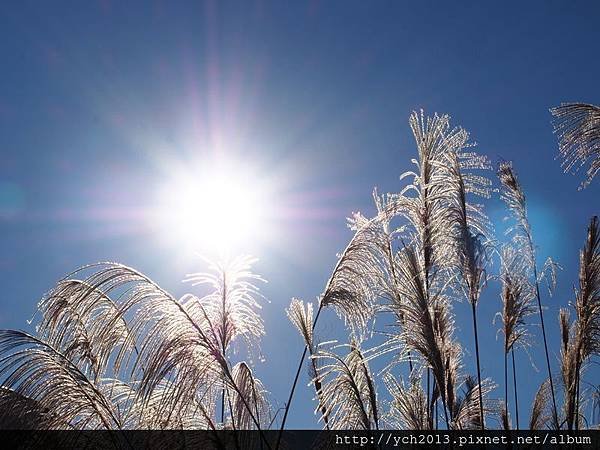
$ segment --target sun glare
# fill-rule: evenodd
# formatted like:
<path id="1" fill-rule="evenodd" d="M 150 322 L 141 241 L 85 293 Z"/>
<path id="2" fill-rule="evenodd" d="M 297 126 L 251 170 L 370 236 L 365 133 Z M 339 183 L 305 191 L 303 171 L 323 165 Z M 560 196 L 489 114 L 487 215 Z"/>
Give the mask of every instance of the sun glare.
<path id="1" fill-rule="evenodd" d="M 172 180 L 166 183 L 160 194 L 161 212 L 169 234 L 181 244 L 194 247 L 197 251 L 227 252 L 250 241 L 255 241 L 264 238 L 266 225 L 263 206 L 266 201 L 263 183 L 246 168 L 242 170 L 231 164 L 222 164 L 204 170 L 198 174 L 182 173 Z"/>

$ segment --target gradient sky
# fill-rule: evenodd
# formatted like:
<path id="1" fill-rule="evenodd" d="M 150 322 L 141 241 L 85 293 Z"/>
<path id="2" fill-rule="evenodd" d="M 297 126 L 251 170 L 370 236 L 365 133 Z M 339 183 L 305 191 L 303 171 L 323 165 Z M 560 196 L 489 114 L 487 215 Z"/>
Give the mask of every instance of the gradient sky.
<path id="1" fill-rule="evenodd" d="M 513 160 L 529 199 L 530 216 L 541 262 L 549 254 L 563 265 L 556 296 L 546 302 L 552 350 L 558 348 L 557 312 L 572 299 L 572 288 L 577 279 L 578 255 L 591 214 L 599 214 L 600 179 L 583 192 L 576 191 L 582 176 L 564 175 L 555 157 L 557 147 L 547 108 L 572 100 L 600 104 L 600 59 L 598 55 L 600 5 L 596 2 L 257 2 L 17 2 L 0 6 L 0 327 L 26 329 L 40 297 L 61 277 L 81 265 L 102 260 L 115 260 L 139 269 L 178 297 L 191 289 L 180 282 L 186 274 L 205 268 L 190 248 L 155 223 L 156 190 L 175 167 L 193 167 L 219 154 L 250 167 L 272 186 L 269 241 L 249 242 L 238 249 L 261 258 L 255 269 L 270 281 L 262 290 L 271 303 L 263 305 L 267 334 L 261 345 L 266 360 L 255 368 L 279 406 L 285 401 L 302 344 L 283 313 L 293 295 L 313 301 L 322 290 L 337 257 L 351 236 L 344 219 L 354 210 L 372 214 L 371 190 L 399 191 L 399 175 L 410 168 L 415 149 L 407 118 L 414 109 L 451 114 L 452 124 L 464 126 L 489 158 Z M 502 385 L 502 339 L 496 340 L 492 319 L 500 306 L 497 288 L 492 286 L 481 299 L 482 371 Z M 522 411 L 528 410 L 533 393 L 544 376 L 543 349 L 537 341 L 530 352 L 539 372 L 533 370 L 525 353 L 518 354 L 522 381 Z M 306 373 L 288 422 L 294 428 L 316 427 Z M 456 305 L 458 336 L 472 349 L 468 310 L 465 305 Z M 328 316 L 318 331 L 323 338 L 338 334 L 340 322 Z M 505 213 L 496 197 L 488 202 L 488 214 L 497 222 Z M 472 356 L 464 354 L 465 370 L 472 370 Z"/>

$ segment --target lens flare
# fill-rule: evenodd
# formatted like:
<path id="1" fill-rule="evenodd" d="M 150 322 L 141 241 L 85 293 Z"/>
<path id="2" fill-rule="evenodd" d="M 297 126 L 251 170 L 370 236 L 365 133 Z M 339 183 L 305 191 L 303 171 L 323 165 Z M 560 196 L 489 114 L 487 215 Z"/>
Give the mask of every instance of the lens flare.
<path id="1" fill-rule="evenodd" d="M 183 173 L 164 184 L 159 197 L 161 222 L 169 235 L 176 240 L 201 252 L 229 252 L 247 243 L 261 239 L 266 235 L 266 219 L 264 206 L 267 202 L 265 189 L 262 182 L 246 168 L 242 170 L 234 164 L 228 163 L 213 166 L 196 174 Z"/>

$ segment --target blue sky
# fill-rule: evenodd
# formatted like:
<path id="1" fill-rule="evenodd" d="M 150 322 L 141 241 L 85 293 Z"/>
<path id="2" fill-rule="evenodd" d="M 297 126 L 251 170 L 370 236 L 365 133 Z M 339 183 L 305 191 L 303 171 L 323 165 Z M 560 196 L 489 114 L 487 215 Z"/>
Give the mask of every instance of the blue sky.
<path id="1" fill-rule="evenodd" d="M 372 214 L 371 190 L 399 191 L 399 175 L 409 169 L 415 151 L 407 120 L 414 109 L 451 114 L 453 124 L 464 126 L 489 158 L 513 160 L 529 198 L 532 225 L 541 258 L 550 254 L 563 265 L 556 296 L 547 303 L 551 342 L 557 343 L 556 312 L 571 299 L 578 256 L 590 216 L 599 212 L 599 182 L 578 193 L 580 178 L 563 174 L 555 158 L 556 148 L 548 108 L 570 100 L 600 104 L 598 4 L 594 2 L 247 2 L 26 2 L 3 5 L 0 17 L 0 154 L 0 328 L 25 328 L 39 298 L 62 276 L 81 265 L 100 260 L 116 260 L 141 270 L 178 296 L 190 289 L 180 282 L 184 275 L 204 268 L 191 249 L 169 236 L 145 214 L 154 206 L 156 190 L 173 166 L 191 167 L 220 154 L 249 166 L 272 184 L 272 238 L 263 243 L 247 242 L 238 249 L 260 257 L 256 270 L 270 281 L 263 291 L 271 302 L 263 307 L 267 333 L 261 348 L 268 359 L 256 368 L 277 402 L 284 402 L 302 344 L 283 313 L 292 296 L 314 300 L 350 236 L 344 218 L 357 209 Z M 483 372 L 501 382 L 501 345 L 490 322 L 501 304 L 493 286 L 481 301 Z M 540 372 L 532 370 L 526 355 L 520 355 L 521 371 L 529 373 L 521 395 L 524 410 L 543 376 L 542 348 L 537 342 L 530 353 Z M 306 375 L 288 423 L 297 428 L 316 426 Z M 459 336 L 471 347 L 466 305 L 456 305 Z M 318 333 L 335 335 L 340 323 L 329 316 Z M 495 220 L 505 215 L 497 198 L 488 202 L 488 212 Z M 471 368 L 472 358 L 465 354 L 466 370 Z"/>

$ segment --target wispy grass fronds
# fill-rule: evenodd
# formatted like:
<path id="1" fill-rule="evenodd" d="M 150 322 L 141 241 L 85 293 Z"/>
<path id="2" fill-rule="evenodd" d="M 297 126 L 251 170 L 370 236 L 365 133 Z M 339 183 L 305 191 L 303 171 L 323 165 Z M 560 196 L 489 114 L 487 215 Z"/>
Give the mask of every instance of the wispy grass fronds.
<path id="1" fill-rule="evenodd" d="M 501 287 L 502 311 L 500 315 L 502 322 L 502 332 L 504 336 L 504 351 L 505 355 L 518 346 L 530 346 L 530 336 L 527 326 L 527 317 L 534 314 L 537 309 L 534 304 L 535 295 L 527 273 L 527 264 L 521 252 L 516 250 L 512 245 L 507 244 L 502 247 L 500 275 Z"/>
<path id="2" fill-rule="evenodd" d="M 372 219 L 368 219 L 359 213 L 355 213 L 353 217 L 349 219 L 349 228 L 354 231 L 354 235 L 347 247 L 339 258 L 320 300 L 320 308 L 333 307 L 338 313 L 350 326 L 352 330 L 362 332 L 374 314 L 377 306 L 376 301 L 385 291 L 387 283 L 386 279 L 388 272 L 386 256 L 388 245 L 388 237 L 385 232 L 387 216 L 379 215 Z"/>
<path id="3" fill-rule="evenodd" d="M 591 220 L 588 229 L 587 237 L 584 247 L 580 253 L 579 284 L 576 297 L 577 327 L 580 352 L 579 358 L 583 363 L 590 355 L 600 355 L 600 230 L 598 217 L 594 216 Z"/>
<path id="4" fill-rule="evenodd" d="M 448 205 L 449 215 L 449 223 L 454 249 L 452 253 L 455 259 L 455 269 L 460 276 L 460 286 L 471 306 L 474 337 L 478 384 L 482 385 L 480 362 L 479 345 L 477 321 L 477 305 L 483 288 L 487 281 L 486 268 L 490 260 L 491 244 L 490 222 L 483 210 L 483 206 L 469 203 L 467 199 L 467 194 L 476 194 L 486 198 L 490 198 L 491 188 L 491 181 L 484 176 L 473 174 L 471 170 L 484 170 L 492 168 L 487 159 L 473 152 L 463 152 L 467 140 L 462 147 L 449 153 L 446 164 L 449 175 L 450 192 Z M 478 402 L 480 409 L 480 424 L 481 430 L 485 427 L 483 397 L 482 391 L 478 390 L 479 397 Z"/>
<path id="5" fill-rule="evenodd" d="M 580 253 L 579 286 L 576 292 L 575 310 L 577 317 L 568 336 L 571 336 L 572 344 L 567 337 L 563 337 L 564 346 L 563 357 L 563 379 L 565 386 L 567 398 L 565 402 L 567 426 L 571 430 L 574 423 L 578 429 L 579 425 L 579 393 L 581 373 L 590 356 L 600 354 L 600 232 L 598 219 L 595 215 L 591 220 L 588 229 L 587 238 L 584 246 Z"/>
<path id="6" fill-rule="evenodd" d="M 425 271 L 424 275 L 427 280 L 434 268 L 447 267 L 451 262 L 450 254 L 452 241 L 448 232 L 449 221 L 447 204 L 448 194 L 448 185 L 451 181 L 446 165 L 446 158 L 454 151 L 462 149 L 468 140 L 468 135 L 462 128 L 450 129 L 448 115 L 428 117 L 421 110 L 420 114 L 413 113 L 409 121 L 417 146 L 418 160 L 411 161 L 416 165 L 416 171 L 409 171 L 402 174 L 400 179 L 409 178 L 413 179 L 400 193 L 396 200 L 400 214 L 406 218 L 411 226 L 408 231 L 408 238 L 416 247 L 421 255 Z"/>
<path id="7" fill-rule="evenodd" d="M 600 107 L 594 105 L 582 103 L 566 103 L 550 110 L 554 117 L 554 126 L 559 142 L 559 154 L 562 159 L 562 166 L 565 172 L 575 170 L 589 163 L 585 179 L 580 186 L 580 190 L 589 184 L 600 169 Z"/>
<path id="8" fill-rule="evenodd" d="M 578 415 L 576 411 L 577 405 L 577 371 L 578 359 L 577 350 L 578 346 L 577 342 L 576 325 L 571 322 L 569 311 L 561 307 L 559 314 L 559 318 L 561 337 L 561 376 L 564 393 L 563 406 L 564 423 L 566 423 L 569 430 L 573 429 L 573 426 Z"/>
<path id="9" fill-rule="evenodd" d="M 52 416 L 47 416 L 48 421 L 44 425 L 49 428 L 64 428 L 66 424 L 75 428 L 93 428 L 118 429 L 122 427 L 110 399 L 105 397 L 95 384 L 90 380 L 67 358 L 57 350 L 35 337 L 23 332 L 10 330 L 0 330 L 0 376 L 3 380 L 3 387 L 10 390 L 36 404 L 39 411 L 52 411 Z M 15 410 L 16 415 L 24 412 Z"/>
<path id="10" fill-rule="evenodd" d="M 230 417 L 232 428 L 238 430 L 243 430 L 256 429 L 256 425 L 254 419 L 264 428 L 268 427 L 271 420 L 270 406 L 267 398 L 266 391 L 261 381 L 254 376 L 249 366 L 244 362 L 240 362 L 233 367 L 232 372 L 232 376 L 237 389 L 230 393 L 229 398 L 231 413 Z"/>
<path id="11" fill-rule="evenodd" d="M 379 416 L 375 383 L 367 362 L 360 349 L 358 342 L 354 341 L 347 346 L 339 346 L 331 350 L 322 349 L 313 357 L 322 360 L 323 388 L 323 403 L 326 407 L 330 425 L 332 429 L 351 429 L 374 430 L 379 428 Z M 341 347 L 350 349 L 345 357 L 339 356 L 335 350 L 339 350 Z"/>
<path id="12" fill-rule="evenodd" d="M 404 299 L 403 303 L 390 305 L 397 316 L 404 317 L 405 323 L 399 337 L 404 344 L 406 350 L 411 350 L 418 353 L 426 362 L 426 366 L 431 369 L 437 384 L 446 414 L 451 414 L 451 406 L 455 399 L 455 390 L 457 382 L 457 372 L 460 365 L 461 348 L 453 339 L 454 321 L 447 298 L 439 291 L 433 293 L 431 289 L 427 289 L 424 277 L 423 261 L 419 258 L 413 247 L 405 247 L 399 254 L 397 268 L 400 297 Z M 448 417 L 448 426 L 452 417 Z"/>
<path id="13" fill-rule="evenodd" d="M 546 379 L 537 390 L 531 410 L 528 429 L 533 430 L 538 430 L 547 429 L 552 427 L 552 412 L 550 406 L 550 394 L 549 381 Z"/>
<path id="14" fill-rule="evenodd" d="M 508 354 L 512 351 L 513 367 L 513 385 L 515 400 L 516 423 L 519 427 L 519 406 L 517 400 L 517 380 L 514 353 L 516 346 L 525 347 L 529 345 L 529 335 L 526 322 L 526 318 L 536 312 L 533 287 L 529 282 L 527 258 L 510 244 L 505 244 L 501 251 L 501 266 L 500 271 L 502 310 L 499 314 L 502 321 L 502 326 L 501 330 L 504 336 L 504 383 L 505 405 L 508 405 Z"/>
<path id="15" fill-rule="evenodd" d="M 512 235 L 512 239 L 515 244 L 515 247 L 520 248 L 523 253 L 528 259 L 528 261 L 531 266 L 535 265 L 535 252 L 530 224 L 527 215 L 526 198 L 524 192 L 513 168 L 511 162 L 501 162 L 498 168 L 498 177 L 502 186 L 501 197 L 514 219 L 512 226 L 506 232 L 507 235 Z"/>
<path id="16" fill-rule="evenodd" d="M 512 227 L 507 230 L 507 234 L 512 234 L 512 240 L 515 248 L 519 248 L 521 252 L 526 258 L 533 274 L 534 285 L 543 338 L 546 363 L 551 393 L 555 427 L 559 428 L 557 406 L 546 333 L 540 290 L 539 286 L 540 280 L 537 269 L 535 250 L 529 221 L 527 216 L 526 199 L 524 192 L 513 168 L 511 162 L 501 162 L 498 168 L 498 176 L 502 186 L 501 197 L 507 206 L 514 219 L 514 223 Z"/>
<path id="17" fill-rule="evenodd" d="M 428 402 L 427 396 L 420 382 L 420 371 L 414 371 L 411 375 L 408 385 L 401 381 L 396 380 L 389 372 L 384 379 L 386 386 L 392 397 L 389 411 L 387 417 L 387 421 L 392 429 L 425 430 L 431 430 L 433 425 L 429 419 Z"/>
<path id="18" fill-rule="evenodd" d="M 123 346 L 122 351 L 138 351 L 122 312 L 114 301 L 98 287 L 76 279 L 66 279 L 61 281 L 43 298 L 38 307 L 41 313 L 41 321 L 37 326 L 37 331 L 42 340 L 59 350 L 85 374 L 97 379 L 106 375 L 109 368 L 109 358 L 116 348 Z"/>
<path id="19" fill-rule="evenodd" d="M 391 207 L 386 206 L 385 211 L 381 211 L 371 220 L 357 212 L 348 220 L 350 229 L 354 231 L 354 235 L 347 247 L 341 254 L 321 296 L 318 308 L 311 329 L 315 327 L 321 312 L 324 308 L 333 307 L 360 340 L 378 308 L 376 300 L 389 291 L 389 255 L 390 241 L 388 224 L 393 216 Z M 276 446 L 279 445 L 304 361 L 309 348 L 305 344 L 285 408 Z M 328 414 L 322 413 L 322 417 L 326 418 Z"/>
<path id="20" fill-rule="evenodd" d="M 465 296 L 469 302 L 476 305 L 480 297 L 482 288 L 486 281 L 485 270 L 490 258 L 492 233 L 491 224 L 484 211 L 482 205 L 470 203 L 467 198 L 468 194 L 474 193 L 489 199 L 491 192 L 491 181 L 485 177 L 466 172 L 473 169 L 485 170 L 490 168 L 487 158 L 479 156 L 472 152 L 451 152 L 447 157 L 447 169 L 449 173 L 448 186 L 450 193 L 448 200 L 449 228 L 453 241 L 454 251 L 450 253 L 454 255 L 455 267 L 460 274 Z"/>
<path id="21" fill-rule="evenodd" d="M 314 386 L 318 402 L 318 409 L 324 422 L 326 429 L 329 429 L 329 422 L 327 410 L 323 402 L 322 385 L 321 373 L 318 364 L 319 359 L 312 357 L 315 355 L 317 346 L 314 339 L 313 318 L 313 307 L 312 303 L 306 303 L 306 307 L 300 299 L 292 299 L 289 307 L 286 311 L 288 317 L 300 333 L 303 338 L 305 345 L 308 350 L 310 359 L 310 368 L 309 372 Z"/>
<path id="22" fill-rule="evenodd" d="M 312 355 L 314 352 L 314 341 L 313 318 L 313 304 L 311 303 L 304 304 L 301 300 L 294 298 L 291 302 L 289 308 L 285 310 L 289 319 L 299 332 Z"/>
<path id="23" fill-rule="evenodd" d="M 100 263 L 84 267 L 62 280 L 40 301 L 41 320 L 37 328 L 40 338 L 13 331 L 0 331 L 0 380 L 4 386 L 53 414 L 49 423 L 53 427 L 98 428 L 218 428 L 215 405 L 220 386 L 226 386 L 233 393 L 228 397 L 239 396 L 255 428 L 260 427 L 255 405 L 236 384 L 243 379 L 232 368 L 225 348 L 239 335 L 248 343 L 264 333 L 260 317 L 256 314 L 258 290 L 251 282 L 260 279 L 250 273 L 251 258 L 242 258 L 234 261 L 229 268 L 213 275 L 194 275 L 192 281 L 207 283 L 212 292 L 201 299 L 189 293 L 178 300 L 144 275 L 129 267 L 114 263 Z M 248 420 L 240 420 L 245 427 Z"/>
<path id="24" fill-rule="evenodd" d="M 468 429 L 481 429 L 483 426 L 482 417 L 485 417 L 485 413 L 497 413 L 497 408 L 487 398 L 495 386 L 490 379 L 485 379 L 480 389 L 477 380 L 471 376 L 467 376 L 462 387 L 462 393 L 457 399 L 454 405 L 453 420 L 453 428 L 461 430 Z M 480 404 L 480 399 L 484 399 L 482 404 Z M 484 411 L 483 415 L 480 410 Z"/>
<path id="25" fill-rule="evenodd" d="M 453 321 L 448 300 L 443 294 L 451 280 L 456 258 L 456 242 L 452 231 L 455 227 L 451 198 L 454 194 L 453 184 L 456 180 L 447 166 L 453 154 L 460 154 L 476 166 L 480 164 L 462 151 L 467 147 L 468 134 L 460 128 L 450 128 L 448 115 L 428 117 L 422 111 L 411 115 L 409 122 L 416 142 L 418 159 L 413 160 L 417 170 L 403 173 L 401 179 L 410 178 L 410 183 L 393 199 L 399 215 L 407 220 L 407 224 L 398 234 L 402 241 L 402 249 L 395 258 L 394 271 L 397 295 L 391 298 L 390 307 L 401 326 L 399 339 L 405 346 L 405 351 L 411 351 L 421 356 L 432 373 L 443 404 L 447 425 L 450 426 L 451 406 L 455 400 L 456 372 L 460 358 L 460 346 L 452 339 Z M 471 186 L 475 186 L 476 179 L 458 180 L 465 192 Z M 459 172 L 469 164 L 462 166 L 457 155 L 456 168 Z"/>
<path id="26" fill-rule="evenodd" d="M 219 348 L 227 349 L 233 340 L 239 336 L 245 338 L 250 345 L 264 334 L 264 324 L 259 312 L 261 308 L 259 300 L 263 298 L 256 283 L 266 281 L 251 271 L 252 265 L 258 260 L 250 256 L 238 256 L 232 260 L 220 264 L 209 262 L 208 272 L 189 274 L 184 281 L 189 282 L 194 286 L 203 285 L 209 289 L 209 293 L 199 300 L 204 310 L 214 327 L 213 332 L 217 335 Z"/>

